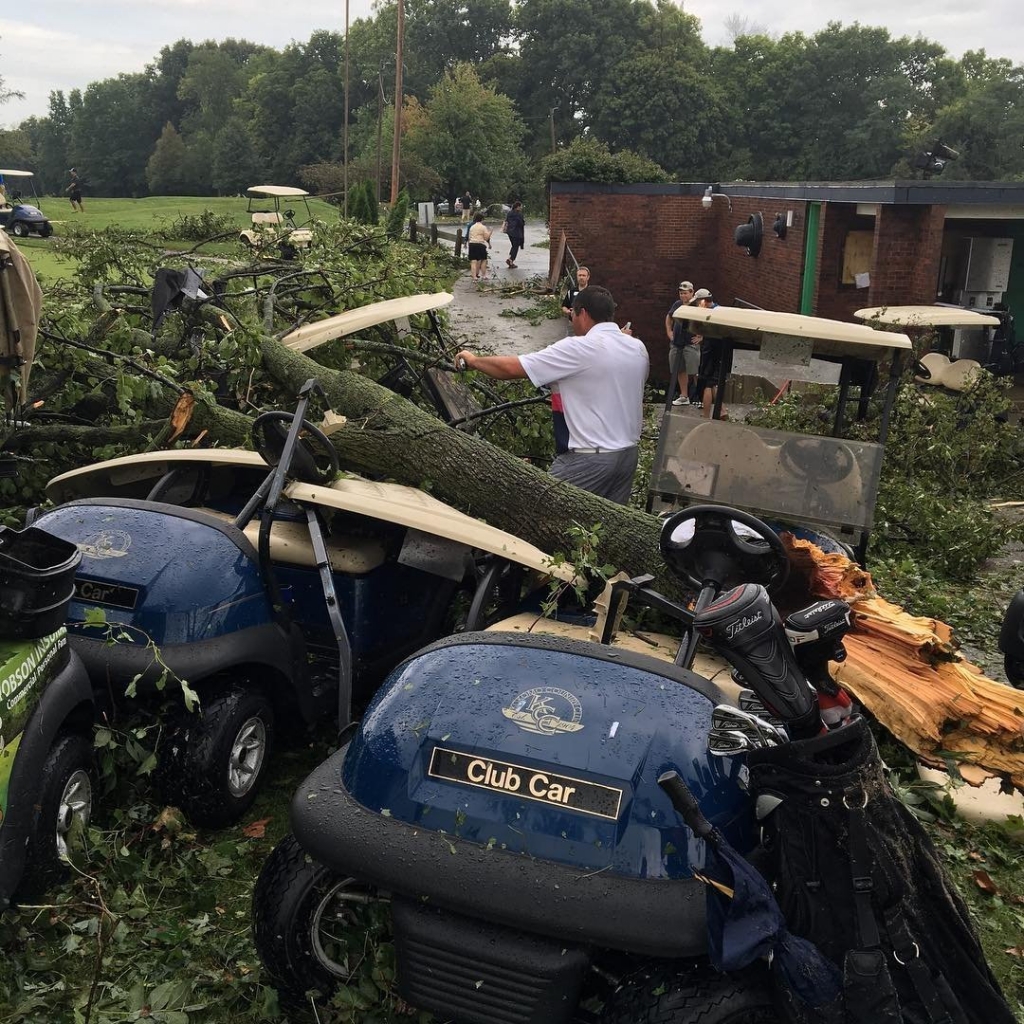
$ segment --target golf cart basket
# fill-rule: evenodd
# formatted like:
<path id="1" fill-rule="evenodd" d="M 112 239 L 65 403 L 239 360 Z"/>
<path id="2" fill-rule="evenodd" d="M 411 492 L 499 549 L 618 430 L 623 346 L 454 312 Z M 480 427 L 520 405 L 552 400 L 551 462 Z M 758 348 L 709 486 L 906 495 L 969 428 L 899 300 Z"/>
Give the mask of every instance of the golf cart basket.
<path id="1" fill-rule="evenodd" d="M 720 339 L 723 347 L 713 417 L 706 420 L 682 408 L 669 406 L 665 413 L 650 478 L 648 508 L 655 512 L 703 501 L 736 507 L 776 522 L 825 531 L 851 546 L 862 563 L 871 529 L 889 421 L 898 386 L 903 352 L 912 348 L 907 335 L 877 331 L 863 326 L 793 314 L 727 307 L 686 309 L 693 332 Z M 764 378 L 780 390 L 793 380 L 837 386 L 839 391 L 830 437 L 764 428 L 720 418 L 725 379 L 730 374 Z M 889 367 L 877 440 L 850 440 L 842 437 L 848 418 L 851 388 L 858 388 L 862 414 L 881 363 Z"/>

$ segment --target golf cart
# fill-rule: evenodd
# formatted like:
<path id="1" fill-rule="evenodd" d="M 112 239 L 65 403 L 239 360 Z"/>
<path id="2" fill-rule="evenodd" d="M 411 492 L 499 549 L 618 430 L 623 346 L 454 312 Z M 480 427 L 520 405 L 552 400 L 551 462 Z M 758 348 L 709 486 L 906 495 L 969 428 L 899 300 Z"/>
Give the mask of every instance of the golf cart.
<path id="1" fill-rule="evenodd" d="M 1000 327 L 1002 320 L 991 314 L 949 305 L 869 307 L 856 311 L 855 316 L 873 325 L 902 327 L 909 331 L 925 331 L 936 336 L 934 346 L 917 360 L 914 381 L 921 385 L 941 388 L 950 392 L 962 392 L 988 361 L 992 350 L 991 329 Z M 982 358 L 971 358 L 972 354 Z"/>
<path id="2" fill-rule="evenodd" d="M 295 249 L 309 247 L 313 234 L 311 227 L 297 227 L 294 208 L 283 208 L 283 201 L 293 207 L 298 200 L 305 206 L 306 218 L 303 223 L 308 224 L 313 220 L 308 201 L 309 193 L 297 187 L 270 185 L 258 185 L 247 188 L 248 203 L 247 210 L 251 217 L 251 227 L 240 231 L 239 239 L 253 250 L 260 251 L 276 247 L 281 248 L 283 255 L 293 254 Z"/>
<path id="3" fill-rule="evenodd" d="M 850 610 L 841 602 L 819 602 L 781 624 L 767 595 L 785 583 L 789 561 L 778 535 L 748 513 L 720 506 L 695 506 L 670 515 L 661 532 L 662 555 L 685 589 L 699 594 L 692 610 L 649 589 L 650 577 L 620 582 L 609 616 L 591 631 L 605 643 L 509 630 L 513 619 L 431 645 L 395 669 L 353 735 L 299 787 L 291 807 L 293 833 L 278 845 L 261 872 L 254 894 L 254 939 L 265 969 L 284 997 L 301 1003 L 311 989 L 325 996 L 354 977 L 363 953 L 371 904 L 389 907 L 401 998 L 448 1021 L 564 1024 L 577 1019 L 622 1024 L 640 1021 L 775 1021 L 763 977 L 718 975 L 707 963 L 702 848 L 675 810 L 680 776 L 702 811 L 743 853 L 756 843 L 757 823 L 741 757 L 747 750 L 822 730 L 817 701 L 807 679 L 839 656 Z M 684 640 L 668 658 L 637 654 L 611 641 L 619 597 L 627 596 L 679 621 Z M 693 671 L 697 632 L 708 639 L 725 670 L 713 681 Z M 727 673 L 730 664 L 744 675 L 746 710 L 723 704 L 738 694 Z M 600 1017 L 581 1008 L 592 995 L 605 1001 Z"/>
<path id="4" fill-rule="evenodd" d="M 164 450 L 115 459 L 60 475 L 48 484 L 47 495 L 59 505 L 33 522 L 76 546 L 83 554 L 67 619 L 71 646 L 81 657 L 95 686 L 120 703 L 128 690 L 155 701 L 180 678 L 200 695 L 198 713 L 175 707 L 157 772 L 166 796 L 199 824 L 222 825 L 236 820 L 249 808 L 264 778 L 276 732 L 334 718 L 343 729 L 393 665 L 423 645 L 458 628 L 461 609 L 466 629 L 481 626 L 496 588 L 514 604 L 524 579 L 573 576 L 570 568 L 550 566 L 546 554 L 413 488 L 338 475 L 337 456 L 327 437 L 304 417 L 316 384 L 304 386 L 296 412 L 265 412 L 252 423 L 255 450 Z"/>
<path id="5" fill-rule="evenodd" d="M 38 896 L 67 874 L 65 859 L 87 826 L 92 808 L 93 753 L 92 730 L 95 714 L 93 692 L 81 662 L 68 645 L 64 619 L 72 594 L 72 578 L 81 556 L 74 546 L 33 527 L 20 532 L 0 527 L 0 912 L 21 898 Z"/>
<path id="6" fill-rule="evenodd" d="M 0 206 L 0 227 L 19 238 L 27 237 L 33 233 L 45 238 L 53 234 L 52 224 L 37 206 L 23 201 L 23 189 L 32 189 L 32 197 L 36 199 L 33 182 L 34 176 L 33 172 L 20 170 L 2 169 L 0 173 L 0 180 L 6 192 L 6 197 Z"/>
<path id="7" fill-rule="evenodd" d="M 818 546 L 840 543 L 852 548 L 859 562 L 864 559 L 872 522 L 890 416 L 899 383 L 902 354 L 912 349 L 905 334 L 875 331 L 865 326 L 787 313 L 721 306 L 713 308 L 682 307 L 674 316 L 690 321 L 693 333 L 716 339 L 723 347 L 712 419 L 707 419 L 685 407 L 667 407 L 651 472 L 648 510 L 661 513 L 693 502 L 712 501 L 747 510 L 799 531 L 809 529 Z M 782 395 L 793 381 L 837 386 L 838 394 L 830 437 L 763 428 L 721 418 L 725 383 L 729 373 L 768 379 Z M 858 416 L 864 417 L 881 368 L 888 371 L 876 441 L 844 439 L 851 389 L 859 389 Z"/>

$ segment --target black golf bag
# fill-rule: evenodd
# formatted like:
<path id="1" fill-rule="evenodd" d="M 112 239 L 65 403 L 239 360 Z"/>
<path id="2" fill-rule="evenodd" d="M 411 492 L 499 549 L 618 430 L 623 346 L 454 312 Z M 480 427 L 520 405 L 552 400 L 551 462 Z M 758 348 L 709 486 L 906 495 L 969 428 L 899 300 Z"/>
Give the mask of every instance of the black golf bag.
<path id="1" fill-rule="evenodd" d="M 966 907 L 943 871 L 937 852 L 918 821 L 893 794 L 885 779 L 875 742 L 865 722 L 860 718 L 843 728 L 811 739 L 749 752 L 750 782 L 764 834 L 757 865 L 770 881 L 790 931 L 813 942 L 842 972 L 842 995 L 830 1006 L 810 1009 L 796 997 L 780 971 L 775 973 L 780 1014 L 795 1024 L 1012 1024 L 1015 1018 L 988 967 Z"/>

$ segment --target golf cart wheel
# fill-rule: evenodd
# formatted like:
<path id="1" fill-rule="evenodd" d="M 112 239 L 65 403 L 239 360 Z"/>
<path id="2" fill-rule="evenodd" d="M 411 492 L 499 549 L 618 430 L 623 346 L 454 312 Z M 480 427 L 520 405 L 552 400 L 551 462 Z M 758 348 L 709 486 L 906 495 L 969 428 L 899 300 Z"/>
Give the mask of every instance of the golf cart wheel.
<path id="1" fill-rule="evenodd" d="M 612 995 L 600 1017 L 601 1024 L 779 1024 L 780 1019 L 774 1009 L 766 973 L 762 970 L 733 974 L 718 974 L 706 963 L 692 970 L 667 969 L 646 971 L 630 979 Z"/>
<path id="2" fill-rule="evenodd" d="M 26 852 L 25 872 L 17 890 L 18 899 L 42 894 L 69 874 L 66 858 L 83 836 L 91 817 L 93 788 L 93 746 L 90 738 L 80 733 L 65 733 L 58 736 L 48 753 L 42 769 L 36 803 L 36 810 Z"/>
<path id="3" fill-rule="evenodd" d="M 21 221 L 15 221 L 11 229 L 12 234 L 20 238 L 27 237 L 30 233 L 30 229 L 28 225 Z"/>
<path id="4" fill-rule="evenodd" d="M 315 991 L 326 998 L 339 986 L 349 981 L 364 956 L 367 932 L 374 924 L 373 906 L 379 901 L 375 889 L 352 878 L 346 878 L 310 858 L 290 834 L 277 845 L 261 870 L 253 895 L 253 936 L 257 951 L 271 982 L 286 1001 L 304 1001 L 308 992 Z"/>
<path id="5" fill-rule="evenodd" d="M 53 229 L 52 225 L 48 221 L 41 227 L 40 233 L 43 238 L 49 238 L 53 233 Z"/>
<path id="6" fill-rule="evenodd" d="M 274 713 L 269 699 L 260 692 L 234 687 L 206 698 L 196 712 L 183 714 L 161 752 L 160 778 L 165 799 L 181 808 L 195 825 L 222 827 L 238 821 L 254 802 L 266 773 L 274 738 Z"/>

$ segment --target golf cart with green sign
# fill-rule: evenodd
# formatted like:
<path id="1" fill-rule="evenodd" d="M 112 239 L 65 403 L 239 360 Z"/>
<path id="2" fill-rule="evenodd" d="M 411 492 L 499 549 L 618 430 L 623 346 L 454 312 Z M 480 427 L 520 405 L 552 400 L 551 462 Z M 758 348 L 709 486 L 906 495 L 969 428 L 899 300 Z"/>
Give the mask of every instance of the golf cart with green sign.
<path id="1" fill-rule="evenodd" d="M 651 475 L 648 505 L 650 511 L 662 512 L 696 503 L 714 502 L 749 511 L 834 551 L 840 541 L 863 562 L 872 523 L 886 438 L 904 353 L 911 350 L 911 341 L 905 334 L 876 331 L 861 325 L 780 312 L 718 306 L 714 308 L 682 307 L 674 316 L 689 321 L 691 331 L 704 337 L 702 344 L 719 346 L 712 418 L 706 419 L 687 407 L 670 406 L 665 412 Z M 836 386 L 838 393 L 829 436 L 763 428 L 722 417 L 725 383 L 729 374 L 766 379 L 782 394 L 796 382 Z M 847 431 L 852 389 L 858 389 L 858 419 L 866 416 L 869 397 L 878 389 L 879 371 L 888 371 L 875 441 L 849 438 Z"/>
<path id="2" fill-rule="evenodd" d="M 92 808 L 94 695 L 82 663 L 69 646 L 64 622 L 73 592 L 73 576 L 82 556 L 75 546 L 35 528 L 18 531 L 0 527 L 0 912 L 19 899 L 40 894 L 67 874 L 65 859 L 83 836 Z"/>

